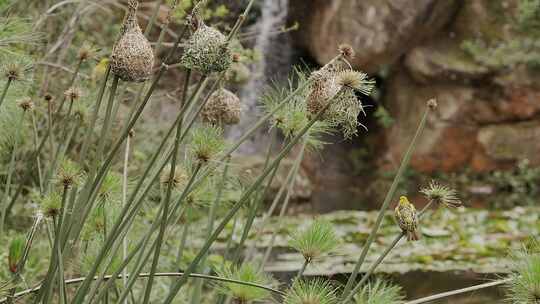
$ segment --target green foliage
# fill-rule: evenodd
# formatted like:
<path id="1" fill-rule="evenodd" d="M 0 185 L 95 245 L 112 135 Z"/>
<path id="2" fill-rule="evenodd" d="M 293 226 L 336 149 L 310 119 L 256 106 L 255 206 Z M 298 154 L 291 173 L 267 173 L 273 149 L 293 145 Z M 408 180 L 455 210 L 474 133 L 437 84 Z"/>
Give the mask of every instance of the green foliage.
<path id="1" fill-rule="evenodd" d="M 226 147 L 226 142 L 223 137 L 223 130 L 217 126 L 207 125 L 195 127 L 191 133 L 191 146 L 192 152 L 196 160 L 197 161 L 203 164 L 215 159 Z"/>
<path id="2" fill-rule="evenodd" d="M 13 147 L 16 143 L 20 145 L 20 144 L 25 142 L 27 133 L 23 127 L 22 129 L 22 111 L 11 98 L 8 99 L 2 106 L 2 111 L 0 111 L 0 129 L 3 132 L 0 132 L 0 158 L 6 160 L 10 158 Z"/>
<path id="3" fill-rule="evenodd" d="M 294 75 L 296 79 L 296 84 L 291 80 L 286 87 L 281 87 L 276 85 L 267 90 L 261 98 L 261 101 L 266 112 L 274 112 L 277 108 L 277 111 L 272 115 L 271 122 L 272 127 L 280 130 L 286 138 L 290 139 L 296 136 L 305 126 L 310 120 L 310 114 L 307 110 L 305 99 L 308 92 L 307 78 L 305 73 L 296 68 Z M 307 150 L 317 151 L 322 149 L 326 144 L 324 137 L 333 133 L 334 129 L 328 122 L 322 121 L 317 121 L 304 136 Z M 294 92 L 298 87 L 303 88 L 283 107 L 278 108 L 278 104 Z"/>
<path id="4" fill-rule="evenodd" d="M 59 192 L 53 191 L 54 192 L 50 192 L 42 197 L 39 202 L 40 203 L 40 207 L 44 215 L 48 216 L 49 217 L 53 217 L 58 215 L 61 208 L 62 200 L 61 194 Z"/>
<path id="5" fill-rule="evenodd" d="M 540 30 L 540 0 L 520 0 L 518 3 L 518 14 L 517 21 L 523 30 L 528 30 L 532 29 L 536 30 Z"/>
<path id="6" fill-rule="evenodd" d="M 76 163 L 71 160 L 66 158 L 62 162 L 59 168 L 58 173 L 56 178 L 58 183 L 66 187 L 69 187 L 78 185 L 83 177 L 83 173 L 80 167 Z"/>
<path id="7" fill-rule="evenodd" d="M 366 285 L 356 294 L 354 298 L 356 304 L 399 304 L 404 303 L 404 296 L 402 295 L 402 291 L 400 287 L 386 282 L 382 280 L 378 279 L 373 282 Z"/>
<path id="8" fill-rule="evenodd" d="M 337 290 L 330 282 L 321 278 L 317 279 L 307 280 L 296 280 L 289 289 L 283 301 L 284 304 L 338 304 Z"/>
<path id="9" fill-rule="evenodd" d="M 509 276 L 513 279 L 507 283 L 506 286 L 508 290 L 507 299 L 508 303 L 523 304 L 536 304 L 540 298 L 540 251 L 538 250 L 540 247 L 532 246 L 532 248 L 525 248 L 512 254 L 514 263 L 512 267 L 512 274 Z"/>
<path id="10" fill-rule="evenodd" d="M 289 246 L 291 247 L 303 255 L 306 260 L 310 261 L 331 253 L 336 250 L 339 244 L 339 240 L 332 224 L 326 221 L 317 219 L 310 226 L 305 229 L 294 232 L 290 237 Z"/>
<path id="11" fill-rule="evenodd" d="M 536 0 L 519 0 L 517 11 L 513 17 L 501 3 L 495 5 L 500 6 L 503 11 L 500 22 L 512 30 L 512 33 L 505 38 L 484 37 L 481 35 L 478 39 L 472 40 L 465 40 L 462 44 L 462 49 L 471 56 L 474 60 L 483 65 L 494 68 L 498 68 L 511 67 L 518 64 L 524 64 L 530 67 L 540 67 L 540 44 L 538 40 L 540 37 L 540 1 Z"/>
<path id="12" fill-rule="evenodd" d="M 211 7 L 204 6 L 200 13 L 201 17 L 205 20 L 219 20 L 229 16 L 230 12 L 229 8 L 223 4 L 219 4 Z M 172 14 L 173 20 L 178 22 L 182 22 L 186 15 L 190 12 L 194 5 L 201 1 L 189 0 L 167 0 L 167 5 L 172 5 L 174 1 L 177 1 L 178 3 L 176 8 Z"/>
<path id="13" fill-rule="evenodd" d="M 18 265 L 23 255 L 25 244 L 25 238 L 22 236 L 16 236 L 16 237 L 12 239 L 9 245 L 8 264 L 9 269 L 11 273 L 16 273 L 18 269 Z"/>
<path id="14" fill-rule="evenodd" d="M 32 29 L 31 23 L 29 21 L 22 18 L 14 17 L 0 17 L 0 54 L 5 55 L 9 54 L 10 55 L 16 54 L 20 49 L 21 45 L 25 45 L 37 43 L 40 39 L 40 35 Z"/>
<path id="15" fill-rule="evenodd" d="M 105 177 L 99 190 L 99 197 L 102 203 L 107 204 L 112 203 L 116 203 L 120 202 L 121 197 L 122 185 L 122 176 L 114 172 L 109 172 Z"/>
<path id="16" fill-rule="evenodd" d="M 497 192 L 505 194 L 505 200 L 507 204 L 518 205 L 536 204 L 536 198 L 540 192 L 540 167 L 535 167 L 531 166 L 529 161 L 525 159 L 519 162 L 517 166 L 512 170 L 496 171 L 486 178 L 487 180 L 494 185 Z"/>
<path id="17" fill-rule="evenodd" d="M 387 110 L 386 108 L 381 105 L 379 105 L 376 110 L 374 114 L 374 115 L 377 120 L 378 124 L 384 128 L 389 128 L 393 125 L 395 121 L 394 119 Z"/>
<path id="18" fill-rule="evenodd" d="M 267 274 L 261 270 L 256 265 L 249 263 L 243 263 L 240 267 L 231 266 L 225 267 L 218 271 L 219 276 L 230 279 L 247 282 L 268 286 L 272 284 L 272 278 Z M 233 283 L 223 282 L 221 285 L 221 291 L 232 296 L 243 303 L 250 301 L 261 301 L 270 298 L 272 294 L 267 290 L 255 287 Z"/>

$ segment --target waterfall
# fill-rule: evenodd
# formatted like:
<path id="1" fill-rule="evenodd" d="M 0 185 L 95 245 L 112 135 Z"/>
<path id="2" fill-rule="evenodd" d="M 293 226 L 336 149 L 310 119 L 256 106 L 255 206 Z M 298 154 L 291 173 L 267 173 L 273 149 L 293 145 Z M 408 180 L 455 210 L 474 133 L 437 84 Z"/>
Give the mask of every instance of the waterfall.
<path id="1" fill-rule="evenodd" d="M 231 128 L 229 132 L 229 138 L 234 139 L 240 138 L 258 119 L 261 115 L 258 105 L 258 98 L 271 81 L 280 82 L 286 79 L 290 69 L 290 58 L 291 50 L 288 35 L 279 33 L 278 28 L 285 24 L 288 11 L 288 0 L 264 0 L 261 9 L 261 16 L 254 28 L 257 33 L 253 48 L 260 53 L 260 60 L 252 65 L 251 70 L 251 77 L 247 84 L 243 86 L 239 94 L 243 105 L 243 112 L 242 121 L 237 125 Z M 247 141 L 239 148 L 238 152 L 242 154 L 250 154 L 261 152 L 265 147 L 267 132 L 262 130 L 249 141 Z"/>

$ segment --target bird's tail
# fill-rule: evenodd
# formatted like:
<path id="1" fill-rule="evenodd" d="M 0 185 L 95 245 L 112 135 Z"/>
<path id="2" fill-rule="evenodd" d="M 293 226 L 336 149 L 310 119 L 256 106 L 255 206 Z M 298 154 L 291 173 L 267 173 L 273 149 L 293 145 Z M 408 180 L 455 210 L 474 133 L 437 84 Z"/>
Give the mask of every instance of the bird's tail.
<path id="1" fill-rule="evenodd" d="M 420 235 L 417 229 L 413 231 L 408 231 L 407 234 L 407 240 L 410 241 L 416 241 L 420 240 Z"/>

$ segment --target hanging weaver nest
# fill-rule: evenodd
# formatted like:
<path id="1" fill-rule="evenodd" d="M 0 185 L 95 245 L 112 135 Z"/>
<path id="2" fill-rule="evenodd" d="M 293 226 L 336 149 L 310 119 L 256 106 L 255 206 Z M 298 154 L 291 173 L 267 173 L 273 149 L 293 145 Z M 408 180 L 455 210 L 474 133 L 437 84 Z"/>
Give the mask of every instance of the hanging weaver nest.
<path id="1" fill-rule="evenodd" d="M 233 125 L 239 123 L 241 116 L 241 106 L 240 99 L 233 93 L 225 89 L 218 89 L 210 97 L 201 114 L 204 121 L 214 124 L 220 124 Z"/>
<path id="2" fill-rule="evenodd" d="M 128 13 L 123 24 L 120 37 L 114 46 L 111 57 L 111 69 L 114 74 L 124 81 L 133 82 L 140 82 L 144 81 L 150 77 L 154 63 L 154 55 L 150 44 L 142 32 L 136 18 L 137 6 L 137 2 L 130 1 Z"/>

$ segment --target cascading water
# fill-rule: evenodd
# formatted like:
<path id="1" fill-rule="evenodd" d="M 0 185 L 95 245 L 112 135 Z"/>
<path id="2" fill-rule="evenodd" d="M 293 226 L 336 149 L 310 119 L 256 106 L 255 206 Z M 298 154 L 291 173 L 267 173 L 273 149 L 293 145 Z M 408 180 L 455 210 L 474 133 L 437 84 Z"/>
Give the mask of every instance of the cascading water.
<path id="1" fill-rule="evenodd" d="M 258 98 L 263 92 L 265 87 L 269 85 L 271 81 L 281 82 L 285 79 L 290 70 L 290 63 L 291 51 L 288 34 L 280 34 L 278 28 L 285 24 L 288 11 L 288 0 L 264 0 L 261 9 L 261 17 L 254 27 L 257 33 L 253 48 L 258 51 L 260 55 L 260 61 L 254 63 L 251 69 L 251 77 L 249 81 L 240 91 L 240 96 L 243 106 L 243 114 L 241 123 L 230 129 L 229 137 L 233 139 L 238 139 L 243 134 L 257 121 L 260 116 L 260 111 L 258 108 Z M 264 139 L 267 135 L 266 130 L 262 130 L 248 142 L 246 142 L 239 148 L 238 152 L 242 154 L 250 154 L 261 152 L 265 145 Z"/>

